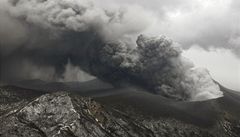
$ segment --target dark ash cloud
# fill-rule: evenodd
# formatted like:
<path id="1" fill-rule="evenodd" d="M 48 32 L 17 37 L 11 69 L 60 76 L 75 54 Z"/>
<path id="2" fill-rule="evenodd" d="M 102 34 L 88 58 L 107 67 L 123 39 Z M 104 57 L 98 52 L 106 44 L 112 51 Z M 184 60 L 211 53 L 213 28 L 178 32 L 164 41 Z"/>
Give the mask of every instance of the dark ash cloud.
<path id="1" fill-rule="evenodd" d="M 5 30 L 1 27 L 0 35 L 11 34 L 18 28 L 18 33 L 14 36 L 8 35 L 9 40 L 1 39 L 1 51 L 9 51 L 1 53 L 1 81 L 9 81 L 18 79 L 39 78 L 56 81 L 60 81 L 76 79 L 70 72 L 80 73 L 82 70 L 105 81 L 109 82 L 116 86 L 120 86 L 129 83 L 136 84 L 145 88 L 154 93 L 178 100 L 189 100 L 194 101 L 215 98 L 223 96 L 218 86 L 214 83 L 206 69 L 196 69 L 192 63 L 181 55 L 181 49 L 178 44 L 163 36 L 155 37 L 148 37 L 140 34 L 135 44 L 133 37 L 144 31 L 151 23 L 153 17 L 151 13 L 137 6 L 129 8 L 120 8 L 116 10 L 112 10 L 99 7 L 97 3 L 86 0 L 60 0 L 56 1 L 52 0 L 22 0 L 12 1 L 2 0 L 4 14 L 0 16 L 5 20 L 0 22 L 1 24 L 5 22 L 11 22 L 14 20 L 13 24 L 6 24 L 9 29 Z M 76 70 L 70 66 L 77 67 Z"/>

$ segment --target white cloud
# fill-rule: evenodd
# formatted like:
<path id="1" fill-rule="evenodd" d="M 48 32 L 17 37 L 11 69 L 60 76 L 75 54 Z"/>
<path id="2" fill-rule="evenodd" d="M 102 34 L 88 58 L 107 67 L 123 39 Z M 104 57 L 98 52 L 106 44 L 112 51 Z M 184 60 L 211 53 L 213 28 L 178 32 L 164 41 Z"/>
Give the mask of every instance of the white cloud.
<path id="1" fill-rule="evenodd" d="M 194 47 L 193 47 L 188 50 L 184 51 L 183 55 L 189 58 L 194 62 L 197 67 L 203 67 L 208 68 L 213 78 L 217 81 L 228 88 L 229 88 L 240 91 L 240 84 L 239 86 L 240 80 L 240 61 L 230 50 L 224 49 L 213 49 L 209 51 L 207 51 L 197 46 L 196 46 Z"/>

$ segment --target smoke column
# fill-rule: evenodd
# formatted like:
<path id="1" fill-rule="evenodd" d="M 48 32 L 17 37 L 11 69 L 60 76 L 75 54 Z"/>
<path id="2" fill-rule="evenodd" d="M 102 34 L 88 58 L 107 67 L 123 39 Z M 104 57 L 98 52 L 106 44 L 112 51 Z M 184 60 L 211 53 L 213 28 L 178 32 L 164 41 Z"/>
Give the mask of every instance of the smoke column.
<path id="1" fill-rule="evenodd" d="M 194 101 L 203 100 L 221 97 L 222 93 L 219 89 L 218 85 L 214 83 L 206 69 L 195 68 L 192 63 L 181 55 L 181 49 L 178 44 L 173 42 L 168 38 L 163 36 L 155 37 L 150 37 L 142 35 L 138 36 L 136 43 L 132 39 L 151 24 L 152 18 L 152 14 L 138 7 L 122 8 L 115 10 L 102 9 L 95 6 L 94 1 L 83 0 L 5 0 L 0 3 L 3 11 L 0 17 L 4 19 L 6 27 L 3 27 L 3 21 L 0 22 L 0 36 L 8 34 L 8 40 L 1 40 L 1 77 L 2 81 L 9 81 L 17 79 L 31 78 L 32 76 L 54 80 L 61 80 L 72 75 L 65 74 L 69 71 L 68 66 L 70 61 L 72 66 L 78 66 L 82 70 L 98 78 L 111 83 L 116 86 L 120 86 L 129 83 L 138 85 L 153 93 L 160 94 L 166 97 L 178 100 L 187 100 Z M 18 34 L 11 36 L 15 29 L 18 29 Z M 7 25 L 6 22 L 14 22 Z M 73 71 L 78 72 L 78 70 Z"/>

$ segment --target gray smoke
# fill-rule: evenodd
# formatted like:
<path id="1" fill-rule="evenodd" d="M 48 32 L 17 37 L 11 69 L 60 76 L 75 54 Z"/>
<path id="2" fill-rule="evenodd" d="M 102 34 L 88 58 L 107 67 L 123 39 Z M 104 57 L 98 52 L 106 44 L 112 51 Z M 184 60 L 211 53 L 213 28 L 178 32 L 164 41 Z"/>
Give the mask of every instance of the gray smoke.
<path id="1" fill-rule="evenodd" d="M 202 100 L 213 98 L 221 97 L 222 93 L 219 89 L 218 85 L 214 83 L 206 69 L 199 68 L 195 68 L 191 61 L 181 56 L 181 49 L 178 44 L 171 41 L 170 39 L 163 36 L 155 37 L 149 37 L 140 35 L 137 40 L 137 47 L 133 49 L 129 49 L 127 45 L 124 43 L 119 42 L 115 43 L 110 43 L 103 46 L 101 50 L 98 50 L 98 56 L 92 57 L 92 61 L 96 61 L 99 63 L 93 65 L 92 68 L 88 68 L 86 71 L 96 75 L 101 78 L 107 80 L 114 81 L 113 83 L 118 85 L 122 83 L 122 81 L 129 83 L 131 82 L 136 84 L 141 85 L 146 88 L 155 93 L 160 94 L 164 96 L 169 98 L 173 98 L 177 100 L 189 100 L 193 101 Z"/>
<path id="2" fill-rule="evenodd" d="M 25 62 L 25 63 L 37 65 L 38 68 L 44 66 L 51 67 L 56 73 L 53 78 L 54 80 L 65 71 L 65 66 L 70 58 L 77 58 L 70 62 L 77 62 L 78 56 L 85 57 L 79 52 L 84 52 L 83 49 L 88 47 L 82 45 L 87 45 L 96 39 L 101 43 L 104 41 L 110 40 L 121 39 L 127 42 L 131 42 L 129 37 L 139 33 L 149 25 L 150 21 L 150 13 L 146 12 L 140 12 L 143 10 L 138 7 L 128 9 L 120 8 L 116 10 L 108 10 L 99 8 L 94 5 L 94 1 L 84 0 L 49 0 L 45 1 L 41 0 L 3 0 L 0 1 L 1 9 L 0 15 L 1 19 L 0 26 L 1 46 L 1 69 L 5 71 L 9 71 L 9 73 L 4 73 L 1 75 L 2 79 L 16 79 L 29 78 L 21 74 L 26 73 L 25 69 L 18 69 L 17 73 L 15 67 L 21 66 L 19 62 Z M 140 16 L 136 16 L 136 12 L 143 14 Z M 36 72 L 40 70 L 36 68 Z"/>
<path id="3" fill-rule="evenodd" d="M 138 7 L 132 7 L 128 9 L 120 8 L 116 10 L 111 10 L 103 9 L 96 7 L 94 1 L 84 0 L 30 0 L 15 0 L 10 3 L 10 12 L 13 16 L 21 18 L 27 21 L 43 28 L 50 29 L 56 31 L 60 30 L 64 31 L 65 30 L 69 31 L 70 30 L 78 32 L 93 30 L 104 38 L 108 40 L 125 37 L 128 35 L 136 34 L 140 32 L 146 28 L 150 23 L 150 18 L 151 14 L 147 12 L 142 12 L 142 9 Z M 141 17 L 136 15 L 141 14 Z"/>
<path id="4" fill-rule="evenodd" d="M 195 69 L 192 63 L 181 55 L 181 49 L 178 44 L 163 36 L 155 37 L 139 36 L 136 43 L 133 42 L 133 37 L 140 33 L 151 23 L 151 13 L 144 11 L 139 7 L 125 8 L 121 8 L 114 10 L 103 9 L 95 6 L 95 3 L 88 0 L 4 0 L 0 2 L 2 8 L 0 16 L 0 36 L 7 36 L 6 39 L 1 39 L 1 81 L 9 81 L 19 79 L 39 78 L 57 81 L 79 80 L 73 73 L 81 74 L 82 70 L 105 81 L 109 82 L 116 86 L 121 86 L 129 83 L 138 85 L 143 87 L 154 93 L 178 100 L 202 100 L 220 97 L 222 93 L 212 79 L 206 69 Z M 85 80 L 93 77 L 88 76 Z"/>

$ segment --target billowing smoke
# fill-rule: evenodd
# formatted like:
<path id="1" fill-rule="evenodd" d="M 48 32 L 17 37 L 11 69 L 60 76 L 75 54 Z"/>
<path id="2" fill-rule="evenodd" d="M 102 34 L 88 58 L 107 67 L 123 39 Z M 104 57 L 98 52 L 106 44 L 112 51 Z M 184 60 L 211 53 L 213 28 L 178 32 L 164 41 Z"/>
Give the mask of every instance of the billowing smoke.
<path id="1" fill-rule="evenodd" d="M 35 64 L 37 68 L 45 66 L 52 67 L 56 74 L 54 76 L 52 80 L 56 80 L 56 76 L 60 76 L 60 79 L 65 79 L 61 76 L 64 72 L 69 59 L 73 64 L 77 62 L 80 57 L 82 61 L 87 47 L 92 41 L 103 43 L 103 41 L 112 41 L 117 39 L 121 39 L 128 43 L 132 43 L 131 37 L 138 34 L 148 26 L 151 22 L 151 13 L 143 11 L 141 7 L 121 8 L 114 10 L 103 9 L 96 7 L 94 1 L 84 0 L 6 0 L 2 0 L 0 3 L 1 7 L 0 18 L 0 33 L 1 71 L 8 71 L 8 73 L 2 72 L 1 79 L 5 79 L 9 80 L 14 79 L 25 79 L 30 77 L 24 74 L 26 69 L 21 69 L 21 62 L 25 62 L 25 64 Z M 138 12 L 142 15 L 136 16 Z M 31 77 L 35 78 L 35 74 Z M 37 71 L 40 69 L 34 69 Z"/>
<path id="2" fill-rule="evenodd" d="M 145 12 L 139 7 L 132 7 L 128 9 L 120 8 L 116 10 L 111 10 L 103 9 L 99 8 L 94 5 L 94 1 L 84 0 L 22 0 L 12 0 L 10 8 L 10 12 L 13 16 L 21 18 L 27 21 L 43 28 L 57 31 L 61 30 L 81 32 L 86 31 L 92 30 L 100 35 L 104 38 L 110 40 L 118 38 L 118 39 L 129 35 L 136 34 L 140 32 L 146 28 L 150 23 L 150 19 L 151 13 Z M 136 15 L 141 14 L 138 16 Z"/>
<path id="3" fill-rule="evenodd" d="M 212 80 L 207 70 L 194 68 L 193 64 L 181 55 L 181 49 L 178 44 L 163 36 L 155 37 L 149 37 L 142 35 L 138 36 L 136 43 L 133 42 L 133 38 L 144 30 L 152 22 L 152 14 L 138 7 L 124 8 L 120 8 L 116 10 L 109 10 L 96 7 L 94 1 L 83 0 L 5 0 L 0 3 L 3 7 L 3 11 L 0 15 L 1 19 L 6 18 L 5 22 L 1 20 L 0 31 L 0 36 L 7 34 L 9 40 L 1 39 L 1 77 L 2 81 L 7 81 L 37 77 L 46 79 L 63 81 L 71 79 L 79 79 L 68 71 L 78 73 L 82 70 L 105 81 L 109 82 L 116 86 L 122 86 L 128 84 L 134 84 L 142 87 L 154 93 L 178 100 L 192 100 L 192 101 L 209 99 L 221 97 L 222 93 L 217 85 Z M 3 22 L 8 27 L 3 27 Z M 75 69 L 71 66 L 78 67 Z M 15 34 L 15 30 L 19 31 Z M 10 34 L 14 34 L 12 38 Z"/>
<path id="4" fill-rule="evenodd" d="M 87 71 L 103 79 L 114 81 L 115 84 L 120 85 L 123 81 L 128 83 L 132 82 L 136 84 L 141 85 L 153 92 L 162 95 L 166 97 L 173 98 L 177 100 L 190 100 L 194 101 L 220 97 L 222 93 L 217 85 L 214 83 L 206 69 L 199 68 L 195 68 L 191 61 L 181 56 L 181 50 L 177 43 L 172 42 L 171 40 L 163 36 L 155 37 L 149 37 L 140 35 L 137 40 L 137 47 L 133 49 L 129 49 L 128 46 L 121 42 L 115 43 L 110 43 L 103 46 L 101 50 L 99 50 L 98 56 L 93 57 L 93 60 L 97 60 L 98 64 L 94 64 L 91 69 L 89 67 Z M 101 72 L 99 69 L 95 70 L 94 68 L 100 68 Z"/>

